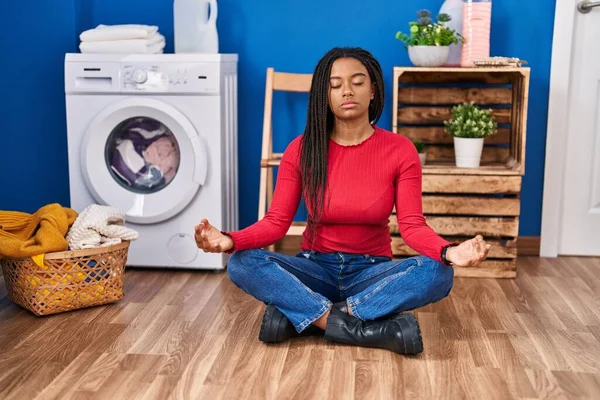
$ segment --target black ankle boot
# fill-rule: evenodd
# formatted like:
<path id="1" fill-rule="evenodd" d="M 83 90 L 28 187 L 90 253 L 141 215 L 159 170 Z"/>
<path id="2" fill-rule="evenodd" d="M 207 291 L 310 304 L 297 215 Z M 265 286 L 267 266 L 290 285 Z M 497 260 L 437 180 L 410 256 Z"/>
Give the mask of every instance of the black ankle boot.
<path id="1" fill-rule="evenodd" d="M 325 339 L 330 341 L 343 343 L 366 347 L 381 348 L 390 350 L 400 354 L 417 354 L 423 351 L 423 345 L 419 326 L 416 320 L 412 314 L 403 314 L 395 319 L 389 320 L 365 321 L 360 320 L 334 307 L 329 315 L 325 332 Z"/>
<path id="2" fill-rule="evenodd" d="M 374 319 L 377 321 L 383 320 L 398 319 L 403 319 L 404 317 L 403 318 L 404 313 L 402 312 L 396 312 Z M 342 302 L 334 303 L 332 307 L 336 308 L 345 313 L 348 313 L 348 308 L 347 303 L 348 302 L 344 301 Z"/>
<path id="3" fill-rule="evenodd" d="M 297 337 L 312 336 L 322 334 L 324 331 L 313 325 L 308 326 L 302 333 L 298 334 L 292 323 L 288 319 L 287 317 L 276 308 L 274 306 L 268 305 L 266 308 L 263 318 L 259 334 L 259 340 L 266 343 L 278 343 Z"/>

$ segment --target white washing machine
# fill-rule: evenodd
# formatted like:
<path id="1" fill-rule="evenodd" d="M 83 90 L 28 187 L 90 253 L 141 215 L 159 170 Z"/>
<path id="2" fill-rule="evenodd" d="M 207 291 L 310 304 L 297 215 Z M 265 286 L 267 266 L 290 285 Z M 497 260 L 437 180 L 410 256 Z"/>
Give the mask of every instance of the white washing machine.
<path id="1" fill-rule="evenodd" d="M 125 213 L 127 225 L 140 233 L 139 239 L 132 242 L 127 265 L 164 268 L 224 269 L 228 254 L 205 253 L 197 248 L 194 238 L 194 227 L 203 217 L 222 230 L 238 230 L 237 180 L 237 54 L 175 54 L 141 55 L 67 54 L 65 60 L 65 78 L 71 207 L 80 212 L 92 203 L 113 206 Z"/>

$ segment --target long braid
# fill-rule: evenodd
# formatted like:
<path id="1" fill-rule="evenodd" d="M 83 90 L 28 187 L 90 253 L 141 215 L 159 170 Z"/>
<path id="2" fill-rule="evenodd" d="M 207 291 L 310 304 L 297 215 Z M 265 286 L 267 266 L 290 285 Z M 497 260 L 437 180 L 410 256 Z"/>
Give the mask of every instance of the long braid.
<path id="1" fill-rule="evenodd" d="M 318 63 L 313 74 L 309 100 L 306 126 L 301 143 L 300 164 L 303 191 L 306 204 L 309 211 L 308 224 L 310 231 L 311 249 L 314 243 L 316 227 L 323 215 L 327 183 L 328 157 L 329 140 L 334 127 L 334 115 L 330 109 L 328 100 L 329 96 L 330 76 L 332 65 L 338 58 L 354 58 L 362 62 L 365 66 L 375 87 L 374 97 L 369 106 L 369 122 L 376 123 L 383 112 L 384 98 L 383 74 L 380 66 L 376 59 L 368 52 L 361 48 L 333 48 Z"/>

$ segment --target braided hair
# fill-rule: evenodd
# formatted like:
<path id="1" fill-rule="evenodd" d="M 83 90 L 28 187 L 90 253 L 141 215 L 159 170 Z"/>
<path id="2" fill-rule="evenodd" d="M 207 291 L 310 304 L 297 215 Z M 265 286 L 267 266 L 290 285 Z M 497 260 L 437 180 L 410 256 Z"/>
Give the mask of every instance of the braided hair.
<path id="1" fill-rule="evenodd" d="M 312 209 L 312 217 L 310 211 L 307 223 L 311 230 L 311 242 L 314 242 L 314 235 L 316 227 L 322 216 L 324 208 L 325 190 L 327 185 L 328 155 L 329 140 L 334 127 L 334 115 L 329 106 L 328 100 L 329 96 L 330 76 L 333 63 L 339 58 L 353 58 L 358 60 L 366 67 L 371 81 L 374 86 L 374 98 L 369 105 L 369 122 L 376 123 L 379 119 L 383 111 L 384 101 L 384 91 L 383 76 L 380 64 L 369 52 L 361 48 L 336 47 L 325 54 L 318 63 L 313 74 L 310 92 L 306 125 L 301 143 L 300 160 L 300 169 L 302 180 L 303 193 L 307 208 Z"/>

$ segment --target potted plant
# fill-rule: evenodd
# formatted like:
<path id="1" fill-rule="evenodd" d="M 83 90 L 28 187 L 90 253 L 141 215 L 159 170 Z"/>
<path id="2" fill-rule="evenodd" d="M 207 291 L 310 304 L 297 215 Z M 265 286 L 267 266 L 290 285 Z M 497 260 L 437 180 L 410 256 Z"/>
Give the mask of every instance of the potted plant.
<path id="1" fill-rule="evenodd" d="M 426 154 L 424 150 L 425 148 L 425 144 L 420 141 L 414 140 L 412 141 L 419 155 L 421 166 L 425 165 L 426 158 Z"/>
<path id="2" fill-rule="evenodd" d="M 410 29 L 410 35 L 398 31 L 395 38 L 405 43 L 405 48 L 408 49 L 410 60 L 415 66 L 426 67 L 435 67 L 444 65 L 449 58 L 450 45 L 457 44 L 463 40 L 462 35 L 445 25 L 452 19 L 448 14 L 442 13 L 437 16 L 438 22 L 434 22 L 431 17 L 431 12 L 427 10 L 420 10 L 417 14 L 418 19 L 409 23 Z"/>
<path id="3" fill-rule="evenodd" d="M 482 153 L 484 138 L 497 132 L 497 124 L 492 114 L 491 109 L 481 109 L 472 102 L 454 106 L 451 111 L 452 117 L 448 120 L 444 122 L 446 132 L 453 136 L 456 166 L 464 168 L 475 168 L 479 167 Z"/>

